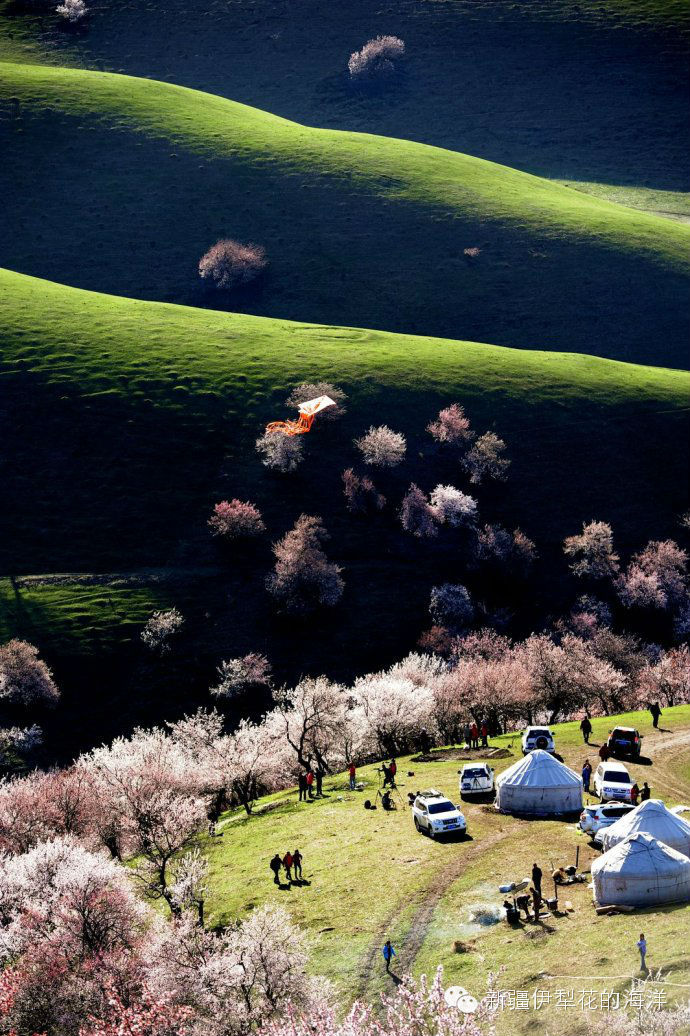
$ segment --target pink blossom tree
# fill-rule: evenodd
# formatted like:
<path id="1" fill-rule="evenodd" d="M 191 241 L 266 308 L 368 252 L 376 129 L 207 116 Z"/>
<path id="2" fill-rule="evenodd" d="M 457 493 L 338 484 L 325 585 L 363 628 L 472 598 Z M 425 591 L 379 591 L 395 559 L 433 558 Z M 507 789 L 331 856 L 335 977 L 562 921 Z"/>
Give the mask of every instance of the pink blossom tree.
<path id="1" fill-rule="evenodd" d="M 208 524 L 213 534 L 227 540 L 257 536 L 264 532 L 266 527 L 259 510 L 254 504 L 234 499 L 230 501 L 222 501 L 216 504 Z"/>
<path id="2" fill-rule="evenodd" d="M 148 620 L 141 633 L 141 640 L 148 648 L 161 654 L 166 654 L 170 652 L 173 640 L 181 631 L 184 624 L 184 618 L 177 608 L 172 608 L 167 610 L 155 611 Z"/>
<path id="3" fill-rule="evenodd" d="M 414 482 L 409 488 L 401 504 L 400 519 L 403 529 L 418 538 L 425 539 L 436 537 L 438 533 L 436 512 L 429 502 L 426 495 Z"/>
<path id="4" fill-rule="evenodd" d="M 461 461 L 462 466 L 469 476 L 470 482 L 474 484 L 479 484 L 486 478 L 497 480 L 505 480 L 511 462 L 505 455 L 506 445 L 504 441 L 493 432 L 488 431 L 477 439 L 473 446 L 467 452 Z"/>
<path id="5" fill-rule="evenodd" d="M 474 620 L 475 612 L 474 605 L 468 590 L 464 585 L 446 583 L 439 586 L 434 586 L 431 591 L 429 609 L 432 619 L 436 624 L 444 626 L 458 632 L 471 625 Z"/>
<path id="6" fill-rule="evenodd" d="M 366 464 L 383 467 L 394 467 L 400 464 L 404 458 L 407 449 L 405 436 L 401 433 L 396 432 L 385 425 L 376 427 L 372 426 L 365 435 L 355 441 L 355 446 L 359 449 Z"/>
<path id="7" fill-rule="evenodd" d="M 506 567 L 520 573 L 526 573 L 531 567 L 538 555 L 535 544 L 518 528 L 510 532 L 498 524 L 487 524 L 477 532 L 475 550 L 475 557 L 477 561 Z"/>
<path id="8" fill-rule="evenodd" d="M 342 389 L 328 382 L 323 381 L 319 382 L 304 382 L 294 388 L 285 401 L 286 406 L 291 409 L 297 409 L 301 403 L 326 394 L 337 405 L 328 407 L 319 414 L 319 424 L 333 422 L 343 417 L 347 410 L 346 403 L 348 397 Z"/>
<path id="9" fill-rule="evenodd" d="M 276 562 L 273 574 L 268 577 L 266 584 L 268 591 L 275 599 L 280 609 L 291 614 L 306 614 L 321 606 L 331 607 L 337 604 L 343 593 L 344 585 L 339 565 L 329 561 L 322 549 L 322 542 L 329 537 L 319 518 L 303 514 L 299 517 L 294 526 L 273 548 Z"/>
<path id="10" fill-rule="evenodd" d="M 399 754 L 413 746 L 422 728 L 429 725 L 433 707 L 433 694 L 431 688 L 399 673 L 389 671 L 363 677 L 357 680 L 351 692 L 357 709 L 361 711 L 365 733 L 365 744 L 370 752 L 381 755 Z"/>
<path id="11" fill-rule="evenodd" d="M 307 1013 L 291 1006 L 286 1017 L 268 1022 L 261 1031 L 260 1036 L 338 1036 L 492 1036 L 495 1030 L 493 1015 L 495 1011 L 486 997 L 475 1013 L 465 1014 L 454 1005 L 452 999 L 447 1001 L 444 993 L 442 968 L 439 968 L 434 979 L 429 982 L 424 974 L 417 982 L 407 975 L 393 994 L 382 994 L 380 1007 L 356 1001 L 342 1022 L 334 1010 L 321 1004 Z M 654 1036 L 668 1036 L 664 1034 L 654 1032 Z"/>
<path id="12" fill-rule="evenodd" d="M 219 681 L 216 685 L 210 688 L 210 692 L 214 697 L 228 699 L 239 695 L 252 688 L 269 686 L 271 681 L 272 667 L 266 656 L 257 652 L 252 652 L 244 656 L 223 661 L 217 670 Z"/>
<path id="13" fill-rule="evenodd" d="M 232 239 L 220 239 L 202 257 L 199 263 L 199 274 L 202 279 L 207 280 L 218 289 L 229 290 L 245 285 L 256 279 L 267 266 L 265 248 L 252 243 L 244 244 Z"/>
<path id="14" fill-rule="evenodd" d="M 273 431 L 267 431 L 256 440 L 255 448 L 262 457 L 262 462 L 265 467 L 281 473 L 289 473 L 295 471 L 303 459 L 303 446 L 302 439 L 297 436 L 289 436 Z"/>
<path id="15" fill-rule="evenodd" d="M 405 44 L 399 37 L 388 35 L 383 35 L 370 40 L 358 51 L 351 53 L 348 63 L 349 74 L 352 79 L 359 80 L 378 78 L 392 73 L 395 67 L 395 63 L 403 57 L 405 52 Z"/>
<path id="16" fill-rule="evenodd" d="M 8 703 L 29 707 L 37 705 L 55 705 L 60 696 L 49 667 L 39 658 L 38 649 L 25 641 L 13 639 L 0 646 L 0 699 Z"/>
<path id="17" fill-rule="evenodd" d="M 614 549 L 612 528 L 607 522 L 593 521 L 587 524 L 583 523 L 582 533 L 565 538 L 563 550 L 566 556 L 572 559 L 570 567 L 575 575 L 595 579 L 613 579 L 619 571 L 619 558 Z"/>
<path id="18" fill-rule="evenodd" d="M 478 514 L 478 504 L 475 498 L 463 493 L 453 486 L 438 484 L 431 494 L 431 506 L 438 522 L 452 527 L 473 526 Z"/>
<path id="19" fill-rule="evenodd" d="M 366 476 L 358 476 L 351 467 L 342 472 L 343 490 L 348 510 L 354 513 L 362 513 L 375 510 L 382 510 L 386 502 L 386 498 L 378 492 L 372 480 Z"/>
<path id="20" fill-rule="evenodd" d="M 464 447 L 468 445 L 475 437 L 475 433 L 470 429 L 470 421 L 466 416 L 463 408 L 460 404 L 454 403 L 440 411 L 436 419 L 427 425 L 427 431 L 438 443 Z"/>
<path id="21" fill-rule="evenodd" d="M 158 939 L 149 945 L 148 983 L 155 995 L 166 998 L 171 1004 L 192 1007 L 197 1036 L 242 1036 L 275 1019 L 282 1017 L 290 1004 L 295 1010 L 312 1011 L 320 1001 L 318 984 L 306 974 L 307 957 L 302 933 L 293 925 L 287 912 L 278 908 L 266 906 L 255 909 L 245 921 L 216 932 L 205 931 L 187 914 L 160 929 Z"/>
<path id="22" fill-rule="evenodd" d="M 625 678 L 611 664 L 596 656 L 590 645 L 569 633 L 557 644 L 546 634 L 532 634 L 516 651 L 516 656 L 529 675 L 535 706 L 548 710 L 550 723 L 554 723 L 559 714 L 566 715 L 584 707 L 591 708 L 594 702 L 604 712 L 609 711 L 609 703 L 625 688 Z"/>
<path id="23" fill-rule="evenodd" d="M 636 606 L 669 609 L 685 600 L 688 592 L 688 583 L 686 569 L 689 554 L 671 540 L 664 541 L 650 541 L 644 550 L 633 556 L 627 569 L 618 579 L 617 588 L 620 599 L 628 607 Z"/>
<path id="24" fill-rule="evenodd" d="M 276 709 L 267 719 L 269 727 L 275 733 L 276 743 L 287 743 L 293 754 L 292 767 L 307 771 L 314 762 L 326 773 L 346 761 L 344 749 L 346 719 L 350 703 L 341 686 L 333 683 L 324 677 L 302 679 L 293 689 L 283 688 L 275 693 Z"/>
<path id="25" fill-rule="evenodd" d="M 637 676 L 637 691 L 639 704 L 645 704 L 657 701 L 669 707 L 680 704 L 690 704 L 690 649 L 686 644 L 663 653 L 656 664 L 650 664 L 641 669 Z"/>

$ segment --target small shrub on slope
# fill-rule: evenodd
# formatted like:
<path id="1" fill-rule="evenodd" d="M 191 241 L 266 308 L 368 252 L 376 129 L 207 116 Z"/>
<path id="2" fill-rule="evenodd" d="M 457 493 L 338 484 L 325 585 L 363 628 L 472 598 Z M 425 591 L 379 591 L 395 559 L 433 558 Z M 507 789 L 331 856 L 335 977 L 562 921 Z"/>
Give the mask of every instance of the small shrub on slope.
<path id="1" fill-rule="evenodd" d="M 400 38 L 389 35 L 377 37 L 368 41 L 360 50 L 352 53 L 348 62 L 348 68 L 351 79 L 362 80 L 377 78 L 390 74 L 395 68 L 395 61 L 399 60 L 405 54 L 405 44 Z"/>
<path id="2" fill-rule="evenodd" d="M 355 444 L 362 454 L 365 463 L 373 466 L 394 467 L 401 463 L 406 453 L 406 443 L 405 436 L 401 433 L 396 432 L 385 425 L 376 427 L 372 426 L 362 438 L 355 440 Z"/>
<path id="3" fill-rule="evenodd" d="M 260 535 L 266 528 L 260 512 L 256 506 L 251 503 L 234 499 L 230 501 L 222 501 L 215 505 L 213 513 L 208 523 L 213 535 L 229 540 Z"/>
<path id="4" fill-rule="evenodd" d="M 209 249 L 199 262 L 199 273 L 202 279 L 208 280 L 220 289 L 229 290 L 250 283 L 265 269 L 267 262 L 264 248 L 253 243 L 246 244 L 230 239 L 222 239 Z"/>
<path id="5" fill-rule="evenodd" d="M 294 614 L 305 614 L 320 606 L 334 606 L 341 598 L 344 586 L 339 566 L 329 562 L 320 545 L 329 537 L 319 518 L 302 514 L 293 527 L 274 547 L 276 562 L 274 573 L 268 577 L 266 585 L 269 592 L 276 600 L 281 610 Z"/>
<path id="6" fill-rule="evenodd" d="M 303 449 L 302 440 L 295 436 L 286 436 L 279 432 L 265 432 L 256 442 L 256 449 L 262 456 L 262 462 L 264 466 L 282 473 L 287 473 L 296 470 L 303 458 Z"/>

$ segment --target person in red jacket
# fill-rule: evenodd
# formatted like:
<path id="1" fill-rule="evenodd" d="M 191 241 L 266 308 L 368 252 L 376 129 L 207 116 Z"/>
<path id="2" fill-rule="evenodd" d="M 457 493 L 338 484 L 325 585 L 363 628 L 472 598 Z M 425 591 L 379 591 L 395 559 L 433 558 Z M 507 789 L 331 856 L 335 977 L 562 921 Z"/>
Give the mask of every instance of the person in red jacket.
<path id="1" fill-rule="evenodd" d="M 395 782 L 395 778 L 397 771 L 397 765 L 395 759 L 391 758 L 388 768 L 384 765 L 383 769 L 384 771 L 384 779 L 383 784 L 385 788 L 388 785 L 394 788 L 396 786 Z"/>
<path id="2" fill-rule="evenodd" d="M 348 768 L 349 778 L 349 782 L 350 790 L 355 790 L 356 784 L 356 768 L 354 763 L 350 761 Z"/>
<path id="3" fill-rule="evenodd" d="M 291 869 L 293 865 L 293 857 L 289 850 L 288 850 L 283 858 L 283 865 L 285 869 L 286 875 L 288 881 L 292 881 Z"/>
<path id="4" fill-rule="evenodd" d="M 479 731 L 476 722 L 473 722 L 471 726 L 470 735 L 472 748 L 479 748 L 478 737 Z"/>
<path id="5" fill-rule="evenodd" d="M 482 747 L 488 747 L 488 728 L 486 722 L 483 722 L 481 727 Z"/>
<path id="6" fill-rule="evenodd" d="M 306 775 L 307 788 L 309 799 L 313 798 L 313 788 L 315 777 L 313 770 L 310 768 Z"/>

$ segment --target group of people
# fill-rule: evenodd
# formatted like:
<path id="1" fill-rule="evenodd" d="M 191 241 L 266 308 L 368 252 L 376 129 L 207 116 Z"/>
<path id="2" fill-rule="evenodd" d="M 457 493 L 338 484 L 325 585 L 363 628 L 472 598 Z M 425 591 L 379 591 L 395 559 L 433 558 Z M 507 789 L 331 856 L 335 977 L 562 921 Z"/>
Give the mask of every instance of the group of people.
<path id="1" fill-rule="evenodd" d="M 293 852 L 287 851 L 281 859 L 280 853 L 276 853 L 270 862 L 269 866 L 274 875 L 274 880 L 275 884 L 280 885 L 280 874 L 281 868 L 285 870 L 285 875 L 288 882 L 297 882 L 302 880 L 302 865 L 303 857 L 297 848 Z"/>
<path id="2" fill-rule="evenodd" d="M 300 773 L 298 780 L 299 801 L 303 801 L 323 796 L 323 780 L 324 774 L 323 770 L 318 766 L 315 771 L 310 765 L 306 773 Z"/>
<path id="3" fill-rule="evenodd" d="M 526 919 L 530 920 L 531 911 L 536 923 L 539 919 L 539 914 L 543 902 L 542 889 L 542 882 L 543 872 L 535 861 L 531 871 L 532 883 L 528 893 L 516 897 L 513 901 L 507 900 L 504 903 L 507 919 L 511 922 L 519 922 L 521 911 L 524 911 Z"/>
<path id="4" fill-rule="evenodd" d="M 487 721 L 483 720 L 480 725 L 475 722 L 465 724 L 463 734 L 466 745 L 471 749 L 479 749 L 479 739 L 481 735 L 481 747 L 488 748 L 488 736 L 489 734 Z"/>

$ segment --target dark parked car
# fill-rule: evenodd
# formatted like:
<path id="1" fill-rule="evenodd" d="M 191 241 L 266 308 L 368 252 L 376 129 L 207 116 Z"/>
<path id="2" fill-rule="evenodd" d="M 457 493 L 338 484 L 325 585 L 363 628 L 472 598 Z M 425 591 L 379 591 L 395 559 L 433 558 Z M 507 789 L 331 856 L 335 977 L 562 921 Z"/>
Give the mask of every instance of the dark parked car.
<path id="1" fill-rule="evenodd" d="M 642 737 L 636 729 L 627 727 L 616 727 L 609 734 L 607 744 L 610 750 L 612 756 L 625 757 L 636 759 L 640 756 Z"/>

